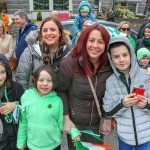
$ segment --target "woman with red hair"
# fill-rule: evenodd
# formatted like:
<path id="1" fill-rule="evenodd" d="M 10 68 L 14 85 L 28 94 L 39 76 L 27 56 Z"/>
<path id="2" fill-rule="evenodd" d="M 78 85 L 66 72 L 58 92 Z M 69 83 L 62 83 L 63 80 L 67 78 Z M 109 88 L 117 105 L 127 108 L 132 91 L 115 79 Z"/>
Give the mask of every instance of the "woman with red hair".
<path id="1" fill-rule="evenodd" d="M 105 90 L 105 86 L 106 80 L 112 73 L 111 67 L 108 62 L 107 51 L 107 47 L 110 37 L 108 31 L 102 26 L 98 24 L 94 24 L 89 26 L 83 31 L 76 44 L 69 55 L 60 63 L 59 74 L 60 80 L 60 84 L 58 90 L 58 94 L 63 101 L 64 105 L 64 130 L 66 133 L 70 133 L 70 129 L 73 127 L 77 127 L 80 131 L 87 130 L 92 130 L 95 134 L 99 134 L 99 125 L 100 119 L 98 113 L 93 95 L 88 80 L 87 75 L 90 76 L 96 91 L 97 96 L 99 100 L 100 105 L 102 106 L 102 100 Z M 102 141 L 96 140 L 86 134 L 82 133 L 81 137 L 81 141 L 93 143 L 98 143 Z M 69 134 L 68 135 L 68 140 L 69 150 L 73 150 L 75 149 L 73 145 Z"/>

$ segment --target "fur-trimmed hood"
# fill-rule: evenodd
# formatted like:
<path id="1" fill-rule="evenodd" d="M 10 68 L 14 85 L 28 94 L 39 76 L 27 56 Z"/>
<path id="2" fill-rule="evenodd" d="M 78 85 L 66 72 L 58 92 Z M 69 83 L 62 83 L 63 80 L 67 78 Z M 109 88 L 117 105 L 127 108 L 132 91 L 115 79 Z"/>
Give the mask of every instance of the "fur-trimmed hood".
<path id="1" fill-rule="evenodd" d="M 33 45 L 37 42 L 39 34 L 39 29 L 37 30 L 30 31 L 30 32 L 27 36 L 25 40 L 26 40 L 26 41 L 29 45 Z"/>

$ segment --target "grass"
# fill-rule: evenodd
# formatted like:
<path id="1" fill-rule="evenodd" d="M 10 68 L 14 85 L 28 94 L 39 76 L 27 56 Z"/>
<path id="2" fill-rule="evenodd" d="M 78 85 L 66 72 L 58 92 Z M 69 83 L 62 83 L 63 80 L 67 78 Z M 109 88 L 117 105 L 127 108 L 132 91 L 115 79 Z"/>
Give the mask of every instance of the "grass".
<path id="1" fill-rule="evenodd" d="M 35 19 L 31 19 L 32 22 L 35 23 L 38 21 Z"/>

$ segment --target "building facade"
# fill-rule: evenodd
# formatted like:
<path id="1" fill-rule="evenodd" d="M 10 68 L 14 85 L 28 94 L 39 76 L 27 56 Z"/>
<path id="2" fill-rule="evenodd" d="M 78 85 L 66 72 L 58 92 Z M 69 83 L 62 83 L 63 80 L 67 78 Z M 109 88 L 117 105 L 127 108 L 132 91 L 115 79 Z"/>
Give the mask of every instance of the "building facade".
<path id="1" fill-rule="evenodd" d="M 16 11 L 21 9 L 27 12 L 28 13 L 30 18 L 35 19 L 36 19 L 37 12 L 39 8 L 41 9 L 43 18 L 49 16 L 50 11 L 54 10 L 58 10 L 60 12 L 70 12 L 71 16 L 76 16 L 78 9 L 79 3 L 83 0 L 8 0 L 6 1 L 7 5 L 8 15 L 13 15 Z M 129 9 L 136 13 L 143 13 L 145 8 L 146 0 L 88 0 L 91 5 L 93 13 L 96 15 L 101 9 L 103 7 L 110 8 L 114 6 L 121 5 L 127 6 Z"/>

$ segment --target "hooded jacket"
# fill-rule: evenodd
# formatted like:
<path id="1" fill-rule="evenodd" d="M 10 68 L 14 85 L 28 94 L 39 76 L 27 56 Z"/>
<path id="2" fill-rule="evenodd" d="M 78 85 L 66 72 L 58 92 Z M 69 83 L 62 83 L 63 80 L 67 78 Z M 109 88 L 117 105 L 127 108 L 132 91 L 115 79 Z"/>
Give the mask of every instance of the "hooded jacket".
<path id="1" fill-rule="evenodd" d="M 104 105 L 103 106 L 107 116 L 111 116 L 114 117 L 117 122 L 117 132 L 120 139 L 124 142 L 130 145 L 140 145 L 150 141 L 150 85 L 145 82 L 149 79 L 149 75 L 148 75 L 146 70 L 139 67 L 133 48 L 129 41 L 126 37 L 119 36 L 115 36 L 117 37 L 112 38 L 109 43 L 108 49 L 111 44 L 118 42 L 123 42 L 129 49 L 131 61 L 131 66 L 129 74 L 130 80 L 131 81 L 129 86 L 125 86 L 121 77 L 122 77 L 113 64 L 110 55 L 108 51 L 108 53 L 109 61 L 114 73 L 107 79 L 106 84 L 106 89 L 105 94 L 103 100 Z M 144 109 L 140 109 L 136 104 L 128 108 L 125 108 L 122 104 L 122 99 L 127 95 L 132 92 L 134 86 L 135 87 L 139 87 L 142 85 L 145 90 L 145 95 L 148 99 L 148 103 Z"/>
<path id="2" fill-rule="evenodd" d="M 26 36 L 28 35 L 30 31 L 35 30 L 37 30 L 37 26 L 29 20 L 27 26 L 26 24 L 23 30 L 23 33 L 21 29 L 19 29 L 16 41 L 16 56 L 18 63 L 20 58 L 20 57 L 27 46 L 28 46 L 26 41 L 25 40 Z"/>
<path id="3" fill-rule="evenodd" d="M 79 6 L 78 10 L 78 14 L 75 19 L 74 21 L 73 28 L 75 34 L 76 34 L 81 31 L 82 31 L 82 25 L 85 20 L 92 20 L 93 22 L 97 22 L 97 20 L 96 20 L 94 15 L 91 10 L 91 7 L 88 1 L 82 1 Z M 81 16 L 80 8 L 83 6 L 88 6 L 90 10 L 87 16 L 85 17 Z"/>
<path id="4" fill-rule="evenodd" d="M 16 146 L 17 132 L 18 125 L 13 123 L 7 123 L 4 117 L 5 117 L 4 115 L 0 114 L 0 123 L 3 123 L 1 124 L 0 125 L 0 150 L 9 150 L 14 149 L 12 150 L 17 150 Z M 2 54 L 0 54 L 0 62 L 2 62 L 3 63 L 6 70 L 7 76 L 7 80 L 9 80 L 11 84 L 11 86 L 10 88 L 6 87 L 7 94 L 9 101 L 9 102 L 20 101 L 20 99 L 23 93 L 23 89 L 21 85 L 16 82 L 12 81 L 12 72 L 9 65 L 7 58 Z M 1 100 L 2 103 L 7 101 L 4 95 L 3 96 Z"/>
<path id="5" fill-rule="evenodd" d="M 37 40 L 39 35 L 39 31 L 37 29 L 36 31 L 29 32 L 31 33 L 27 36 L 26 40 L 28 44 L 28 46 L 23 53 L 19 62 L 16 74 L 16 80 L 22 85 L 24 89 L 29 89 L 27 88 L 33 87 L 32 76 L 33 74 L 36 70 L 38 68 L 42 65 L 44 65 L 43 58 L 41 52 L 40 46 L 39 45 L 39 41 Z M 66 40 L 66 46 L 65 44 L 63 50 L 62 55 L 70 51 L 72 47 L 72 45 L 71 41 L 68 36 Z M 59 66 L 59 65 L 60 64 L 56 65 Z M 65 56 L 62 58 L 63 59 Z"/>
<path id="6" fill-rule="evenodd" d="M 17 144 L 18 149 L 22 149 L 27 142 L 28 147 L 33 150 L 52 150 L 54 149 L 61 144 L 62 140 L 63 120 L 63 106 L 62 101 L 57 95 L 55 91 L 52 91 L 46 95 L 42 96 L 41 97 L 35 88 L 31 89 L 26 90 L 21 99 L 21 103 L 25 111 L 22 113 L 22 117 L 20 121 L 19 126 Z"/>

